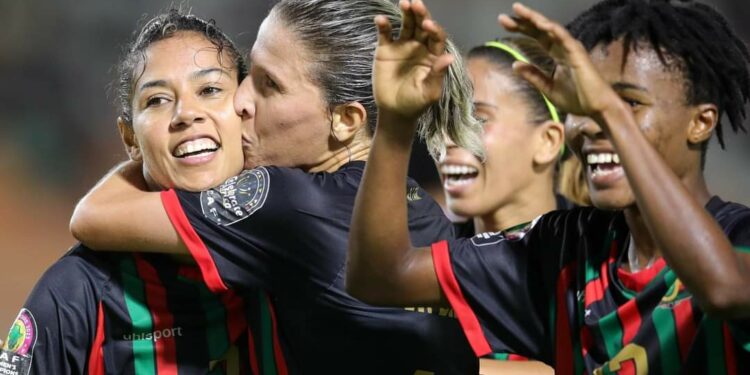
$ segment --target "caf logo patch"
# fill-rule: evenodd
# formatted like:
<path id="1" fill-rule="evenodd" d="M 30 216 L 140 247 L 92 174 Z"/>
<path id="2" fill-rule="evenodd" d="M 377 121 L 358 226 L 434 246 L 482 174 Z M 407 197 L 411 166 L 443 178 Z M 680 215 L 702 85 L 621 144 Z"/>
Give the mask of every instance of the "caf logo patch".
<path id="1" fill-rule="evenodd" d="M 204 216 L 219 225 L 231 225 L 251 215 L 263 206 L 267 198 L 270 182 L 268 171 L 262 167 L 249 170 L 245 170 L 240 175 L 232 177 L 218 187 L 201 193 L 201 206 Z"/>
<path id="2" fill-rule="evenodd" d="M 37 326 L 34 318 L 31 312 L 24 308 L 19 313 L 10 330 L 0 353 L 0 371 L 7 371 L 5 373 L 24 375 L 29 373 L 31 366 L 32 356 L 37 337 Z"/>

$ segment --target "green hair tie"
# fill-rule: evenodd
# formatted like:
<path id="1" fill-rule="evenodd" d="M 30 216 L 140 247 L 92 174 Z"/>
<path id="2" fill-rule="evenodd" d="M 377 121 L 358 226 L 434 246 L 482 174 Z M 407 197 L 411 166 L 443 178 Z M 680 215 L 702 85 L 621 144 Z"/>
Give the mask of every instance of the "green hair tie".
<path id="1" fill-rule="evenodd" d="M 521 53 L 515 49 L 508 45 L 499 41 L 487 41 L 484 46 L 497 48 L 502 50 L 508 53 L 512 56 L 517 60 L 526 63 L 531 64 L 531 62 Z M 553 103 L 541 92 L 540 92 L 550 114 L 553 121 L 560 123 L 560 118 L 557 110 Z M 564 154 L 565 150 L 565 143 L 562 144 L 560 155 Z"/>

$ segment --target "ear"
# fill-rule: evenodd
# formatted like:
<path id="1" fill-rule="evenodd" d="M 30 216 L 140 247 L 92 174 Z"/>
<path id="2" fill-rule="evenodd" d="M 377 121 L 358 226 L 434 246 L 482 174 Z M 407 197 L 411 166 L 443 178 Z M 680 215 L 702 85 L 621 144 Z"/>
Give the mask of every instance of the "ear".
<path id="1" fill-rule="evenodd" d="M 718 109 L 716 105 L 712 104 L 700 104 L 695 107 L 695 113 L 694 113 L 687 130 L 687 139 L 690 144 L 700 144 L 708 140 L 711 136 L 715 127 L 719 120 Z"/>
<path id="2" fill-rule="evenodd" d="M 342 143 L 347 144 L 360 132 L 360 130 L 367 126 L 367 111 L 360 102 L 353 102 L 341 105 L 335 107 L 332 114 L 331 135 L 337 140 Z"/>
<path id="3" fill-rule="evenodd" d="M 542 124 L 537 126 L 537 131 L 534 133 L 537 134 L 538 146 L 533 156 L 534 163 L 538 165 L 544 165 L 554 163 L 560 155 L 565 140 L 564 127 L 561 123 L 549 120 Z"/>
<path id="4" fill-rule="evenodd" d="M 127 153 L 131 160 L 136 161 L 142 161 L 142 156 L 141 151 L 135 136 L 132 125 L 128 124 L 122 117 L 118 117 L 117 124 L 119 132 Z"/>

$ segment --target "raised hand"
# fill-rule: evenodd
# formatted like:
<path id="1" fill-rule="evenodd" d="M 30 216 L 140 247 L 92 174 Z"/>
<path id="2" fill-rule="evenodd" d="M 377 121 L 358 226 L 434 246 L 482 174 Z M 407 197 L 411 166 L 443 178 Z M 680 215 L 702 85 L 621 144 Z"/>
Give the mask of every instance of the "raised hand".
<path id="1" fill-rule="evenodd" d="M 427 107 L 441 97 L 443 78 L 454 57 L 445 52 L 446 34 L 438 24 L 431 19 L 429 11 L 421 0 L 401 0 L 399 4 L 403 15 L 403 21 L 398 39 L 393 39 L 391 24 L 385 16 L 379 16 L 374 19 L 379 33 L 373 69 L 373 87 L 376 103 L 380 112 L 398 116 L 410 121 L 416 120 Z"/>
<path id="2" fill-rule="evenodd" d="M 537 40 L 557 63 L 554 73 L 551 77 L 532 65 L 517 61 L 513 67 L 516 72 L 535 86 L 549 98 L 558 108 L 568 113 L 585 116 L 596 116 L 619 101 L 619 97 L 603 79 L 599 74 L 590 59 L 587 50 L 562 25 L 550 20 L 540 13 L 516 2 L 513 7 L 515 14 L 514 18 L 504 14 L 499 16 L 499 22 L 508 31 L 521 33 Z"/>

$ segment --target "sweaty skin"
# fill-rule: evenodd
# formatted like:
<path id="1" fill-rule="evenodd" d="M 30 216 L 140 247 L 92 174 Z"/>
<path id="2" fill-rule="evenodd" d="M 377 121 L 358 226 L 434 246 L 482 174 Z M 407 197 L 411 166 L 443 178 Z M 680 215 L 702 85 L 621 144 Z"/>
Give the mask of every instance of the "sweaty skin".
<path id="1" fill-rule="evenodd" d="M 724 318 L 740 318 L 750 316 L 750 291 L 745 287 L 750 281 L 750 257 L 735 251 L 723 232 L 703 207 L 708 195 L 703 180 L 692 177 L 700 167 L 699 147 L 691 146 L 689 155 L 685 150 L 663 155 L 659 150 L 672 151 L 671 136 L 657 136 L 651 144 L 650 128 L 682 134 L 684 143 L 699 144 L 710 136 L 717 119 L 716 105 L 709 104 L 687 107 L 673 121 L 683 120 L 687 131 L 675 131 L 664 123 L 654 122 L 642 129 L 643 119 L 628 105 L 633 100 L 624 95 L 623 89 L 628 87 L 612 82 L 611 72 L 620 69 L 616 64 L 610 71 L 599 71 L 586 50 L 560 25 L 517 3 L 514 7 L 516 18 L 501 16 L 500 23 L 510 31 L 520 32 L 537 39 L 546 46 L 559 65 L 555 77 L 548 77 L 528 64 L 516 63 L 514 69 L 547 95 L 553 103 L 566 112 L 594 119 L 573 133 L 572 145 L 579 155 L 590 150 L 586 148 L 610 143 L 619 156 L 625 174 L 621 182 L 608 185 L 588 174 L 593 203 L 598 207 L 624 210 L 639 256 L 647 258 L 660 253 L 701 305 L 706 312 Z M 350 262 L 347 275 L 348 289 L 351 294 L 370 303 L 387 305 L 444 304 L 430 252 L 427 248 L 414 249 L 409 242 L 405 223 L 406 207 L 397 197 L 402 196 L 414 127 L 403 113 L 414 115 L 418 107 L 406 108 L 407 104 L 393 100 L 397 86 L 388 81 L 375 79 L 376 94 L 391 89 L 390 95 L 377 95 L 380 122 L 355 209 L 350 241 Z M 682 208 L 680 225 L 673 225 L 674 206 Z M 683 157 L 693 162 L 686 171 L 678 169 Z M 664 69 L 660 67 L 652 74 L 661 75 Z M 389 52 L 381 41 L 382 54 Z M 653 84 L 665 85 L 668 79 Z M 414 88 L 427 91 L 429 86 Z M 423 91 L 422 98 L 430 98 Z"/>

